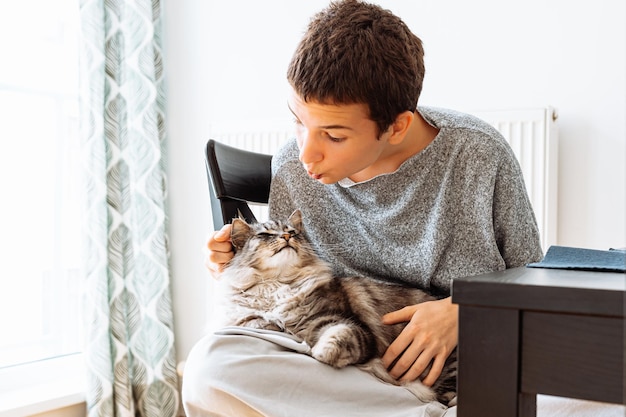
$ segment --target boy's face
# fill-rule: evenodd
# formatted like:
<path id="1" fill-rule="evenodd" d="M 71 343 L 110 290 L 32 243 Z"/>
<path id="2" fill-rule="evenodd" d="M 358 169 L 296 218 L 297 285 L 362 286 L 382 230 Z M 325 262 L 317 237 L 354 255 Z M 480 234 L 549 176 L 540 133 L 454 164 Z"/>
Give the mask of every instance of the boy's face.
<path id="1" fill-rule="evenodd" d="M 295 117 L 297 142 L 300 151 L 299 158 L 311 178 L 325 184 L 331 184 L 348 177 L 356 182 L 367 180 L 378 174 L 383 158 L 388 151 L 389 145 L 387 141 L 388 133 L 384 133 L 379 139 L 377 135 L 378 131 L 375 122 L 369 119 L 368 107 L 364 104 L 337 105 L 314 102 L 306 102 L 292 90 L 288 103 L 290 109 Z"/>

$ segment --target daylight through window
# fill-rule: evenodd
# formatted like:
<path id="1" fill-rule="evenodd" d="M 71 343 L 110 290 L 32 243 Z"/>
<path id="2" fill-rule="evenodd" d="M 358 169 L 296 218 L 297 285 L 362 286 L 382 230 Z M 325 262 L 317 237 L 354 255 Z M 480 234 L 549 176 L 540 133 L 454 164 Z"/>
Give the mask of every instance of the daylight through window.
<path id="1" fill-rule="evenodd" d="M 78 143 L 78 0 L 53 1 L 45 0 L 7 1 L 0 0 L 0 50 L 3 54 L 0 69 L 0 125 L 4 150 L 0 154 L 0 183 L 3 197 L 0 219 L 3 270 L 0 292 L 0 317 L 2 336 L 0 340 L 0 368 L 77 352 L 82 345 L 80 260 L 81 256 L 81 177 Z"/>

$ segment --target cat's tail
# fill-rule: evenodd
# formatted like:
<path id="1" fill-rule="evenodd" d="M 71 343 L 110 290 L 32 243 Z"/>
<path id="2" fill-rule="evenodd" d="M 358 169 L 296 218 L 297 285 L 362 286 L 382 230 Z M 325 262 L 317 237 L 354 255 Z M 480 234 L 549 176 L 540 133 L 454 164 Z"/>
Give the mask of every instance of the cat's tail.
<path id="1" fill-rule="evenodd" d="M 375 358 L 365 363 L 357 365 L 361 369 L 373 375 L 383 381 L 387 383 L 404 387 L 414 395 L 422 402 L 429 402 L 436 401 L 437 399 L 436 393 L 430 388 L 426 386 L 418 380 L 407 382 L 401 382 L 390 376 L 387 370 L 384 366 L 380 358 Z"/>

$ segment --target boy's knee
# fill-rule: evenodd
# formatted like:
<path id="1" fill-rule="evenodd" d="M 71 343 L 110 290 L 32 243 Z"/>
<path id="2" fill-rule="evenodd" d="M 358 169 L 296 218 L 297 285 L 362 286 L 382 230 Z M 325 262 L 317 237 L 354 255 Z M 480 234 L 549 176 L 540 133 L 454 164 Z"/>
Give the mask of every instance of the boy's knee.
<path id="1" fill-rule="evenodd" d="M 243 415 L 250 416 L 262 416 L 258 412 L 246 404 L 237 394 L 241 390 L 237 388 L 245 381 L 249 379 L 245 358 L 249 357 L 253 348 L 248 346 L 249 338 L 229 337 L 209 335 L 199 341 L 193 348 L 188 356 L 183 372 L 182 395 L 183 403 L 187 417 L 203 417 Z"/>
<path id="2" fill-rule="evenodd" d="M 228 364 L 229 360 L 226 355 L 231 355 L 237 350 L 236 346 L 227 346 L 219 336 L 209 335 L 199 341 L 192 349 L 187 358 L 183 372 L 183 393 L 198 390 L 203 390 L 213 386 L 218 383 L 230 380 L 229 373 L 231 370 Z"/>
<path id="3" fill-rule="evenodd" d="M 220 346 L 215 335 L 209 335 L 200 340 L 192 349 L 187 358 L 183 372 L 182 383 L 182 398 L 184 407 L 188 416 L 214 416 L 225 415 L 218 413 L 218 408 L 222 402 L 221 393 L 228 381 L 232 381 L 224 356 L 227 352 Z"/>

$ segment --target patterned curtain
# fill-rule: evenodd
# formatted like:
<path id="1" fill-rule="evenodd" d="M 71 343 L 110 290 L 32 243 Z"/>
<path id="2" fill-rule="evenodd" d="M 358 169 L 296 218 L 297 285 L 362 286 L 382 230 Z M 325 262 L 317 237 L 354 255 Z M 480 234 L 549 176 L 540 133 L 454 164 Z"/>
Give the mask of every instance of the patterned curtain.
<path id="1" fill-rule="evenodd" d="M 87 344 L 85 352 L 89 376 L 87 398 L 89 416 L 175 416 L 179 407 L 169 275 L 169 258 L 167 236 L 164 106 L 159 0 L 80 0 L 81 38 L 81 134 L 86 165 L 87 237 L 86 261 L 87 289 Z"/>

